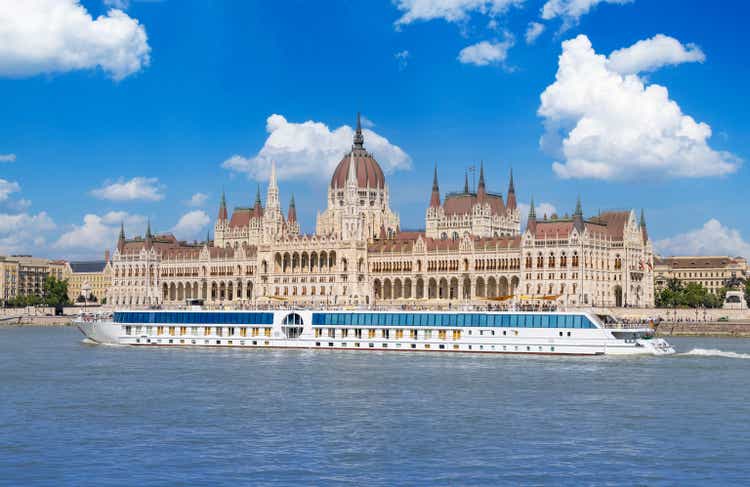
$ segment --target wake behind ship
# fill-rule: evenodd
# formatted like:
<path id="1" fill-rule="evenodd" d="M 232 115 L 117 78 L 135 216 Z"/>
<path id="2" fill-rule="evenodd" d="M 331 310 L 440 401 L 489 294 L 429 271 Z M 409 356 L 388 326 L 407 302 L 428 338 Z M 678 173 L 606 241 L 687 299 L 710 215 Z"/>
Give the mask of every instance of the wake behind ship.
<path id="1" fill-rule="evenodd" d="M 198 346 L 254 348 L 293 348 L 341 350 L 459 352 L 570 355 L 626 355 L 641 354 L 662 355 L 676 352 L 669 343 L 654 336 L 649 326 L 624 324 L 607 315 L 597 315 L 586 312 L 467 312 L 280 310 L 258 311 L 150 310 L 146 311 L 122 310 L 109 315 L 83 315 L 76 320 L 77 327 L 88 338 L 96 342 L 136 346 Z"/>

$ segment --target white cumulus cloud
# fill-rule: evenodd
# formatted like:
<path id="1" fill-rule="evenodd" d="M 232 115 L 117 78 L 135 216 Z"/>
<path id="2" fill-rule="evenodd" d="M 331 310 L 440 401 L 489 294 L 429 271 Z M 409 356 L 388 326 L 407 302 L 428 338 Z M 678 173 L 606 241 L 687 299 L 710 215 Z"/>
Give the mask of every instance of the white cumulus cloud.
<path id="1" fill-rule="evenodd" d="M 492 64 L 503 64 L 507 58 L 508 51 L 514 44 L 514 38 L 508 33 L 503 41 L 482 41 L 464 48 L 459 52 L 458 59 L 461 63 L 479 66 L 484 66 Z"/>
<path id="2" fill-rule="evenodd" d="M 198 192 L 193 194 L 190 199 L 186 202 L 188 206 L 199 207 L 204 205 L 208 197 L 205 193 Z"/>
<path id="3" fill-rule="evenodd" d="M 577 23 L 582 16 L 588 13 L 597 5 L 601 3 L 618 4 L 625 4 L 633 2 L 635 0 L 548 0 L 543 6 L 541 12 L 542 19 L 549 20 L 559 17 L 563 19 L 564 24 L 564 28 Z"/>
<path id="4" fill-rule="evenodd" d="M 16 182 L 12 181 L 8 181 L 4 179 L 0 178 L 0 202 L 6 201 L 9 197 L 11 193 L 18 192 L 20 191 L 20 185 Z"/>
<path id="5" fill-rule="evenodd" d="M 695 44 L 684 45 L 676 39 L 662 34 L 659 34 L 649 39 L 641 40 L 629 47 L 613 51 L 608 58 L 608 67 L 621 74 L 635 74 L 641 72 L 653 71 L 667 65 L 675 65 L 688 62 L 704 62 L 706 57 L 702 50 Z"/>
<path id="6" fill-rule="evenodd" d="M 267 118 L 266 129 L 269 134 L 262 148 L 255 156 L 249 157 L 235 155 L 223 162 L 222 167 L 229 170 L 246 174 L 249 178 L 257 180 L 266 180 L 270 173 L 271 161 L 276 161 L 278 179 L 291 179 L 308 178 L 327 179 L 346 153 L 351 149 L 354 131 L 350 126 L 344 125 L 333 130 L 321 122 L 309 121 L 298 123 L 289 122 L 282 115 L 274 114 Z M 389 140 L 366 127 L 363 131 L 366 149 L 371 152 L 386 173 L 411 168 L 411 159 L 401 148 L 389 142 Z"/>
<path id="7" fill-rule="evenodd" d="M 49 73 L 58 73 L 99 67 L 115 80 L 120 80 L 141 70 L 150 63 L 150 50 L 145 29 L 139 22 L 118 9 L 113 9 L 94 19 L 78 0 L 34 0 L 12 1 L 0 1 L 0 76 L 21 77 Z"/>
<path id="8" fill-rule="evenodd" d="M 41 249 L 45 245 L 46 239 L 44 234 L 55 228 L 55 223 L 46 212 L 41 212 L 35 215 L 23 212 L 15 214 L 0 213 L 0 254 L 24 253 L 33 252 Z"/>
<path id="9" fill-rule="evenodd" d="M 418 21 L 428 21 L 438 19 L 442 19 L 448 22 L 459 22 L 466 21 L 472 13 L 494 16 L 502 14 L 512 6 L 521 6 L 525 0 L 395 0 L 396 7 L 404 14 L 395 22 L 396 26 L 405 25 Z"/>
<path id="10" fill-rule="evenodd" d="M 112 211 L 100 216 L 95 214 L 85 214 L 82 225 L 72 225 L 68 231 L 63 233 L 52 246 L 53 248 L 67 251 L 66 255 L 75 256 L 75 257 L 97 255 L 98 252 L 115 247 L 120 228 L 121 222 L 125 224 L 126 234 L 144 234 L 145 220 L 143 216 L 130 214 L 122 211 Z M 132 233 L 128 233 L 128 229 L 133 229 Z"/>
<path id="11" fill-rule="evenodd" d="M 210 222 L 209 216 L 203 210 L 194 210 L 182 215 L 177 223 L 171 230 L 177 238 L 185 240 L 191 240 L 199 237 L 201 233 Z"/>
<path id="12" fill-rule="evenodd" d="M 525 40 L 527 44 L 533 44 L 544 31 L 545 29 L 545 25 L 541 23 L 537 22 L 530 22 L 527 27 L 525 34 Z"/>
<path id="13" fill-rule="evenodd" d="M 742 256 L 750 259 L 750 243 L 746 242 L 738 230 L 722 225 L 719 220 L 711 218 L 702 227 L 672 237 L 659 240 L 654 244 L 657 251 L 663 256 L 684 255 L 698 255 L 702 256 L 715 255 Z"/>
<path id="14" fill-rule="evenodd" d="M 647 85 L 638 75 L 623 75 L 611 69 L 607 57 L 595 52 L 588 38 L 583 34 L 573 39 L 563 42 L 556 79 L 542 94 L 538 113 L 544 120 L 546 132 L 541 141 L 542 148 L 554 153 L 564 161 L 553 163 L 553 171 L 562 178 L 588 178 L 608 180 L 620 180 L 651 177 L 701 177 L 726 175 L 736 171 L 742 162 L 731 153 L 713 150 L 707 143 L 712 133 L 710 126 L 682 113 L 678 104 L 670 99 L 667 88 L 656 84 Z"/>
<path id="15" fill-rule="evenodd" d="M 0 163 L 3 162 L 15 162 L 16 160 L 16 155 L 11 153 L 12 154 L 0 154 Z"/>
<path id="16" fill-rule="evenodd" d="M 121 180 L 115 182 L 107 183 L 102 187 L 91 191 L 92 195 L 98 198 L 113 201 L 130 201 L 134 200 L 157 201 L 164 199 L 163 189 L 163 185 L 159 184 L 158 178 L 140 177 L 135 177 L 127 181 Z"/>

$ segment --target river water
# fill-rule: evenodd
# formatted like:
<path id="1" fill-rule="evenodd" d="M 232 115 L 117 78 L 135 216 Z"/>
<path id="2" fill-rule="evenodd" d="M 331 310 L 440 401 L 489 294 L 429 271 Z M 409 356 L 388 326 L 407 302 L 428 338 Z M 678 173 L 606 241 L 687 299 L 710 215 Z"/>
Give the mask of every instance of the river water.
<path id="1" fill-rule="evenodd" d="M 75 328 L 0 327 L 0 484 L 7 485 L 416 485 L 692 485 L 743 484 L 750 478 L 750 339 L 670 339 L 681 354 L 662 358 L 573 358 L 414 353 L 137 348 L 88 345 Z"/>

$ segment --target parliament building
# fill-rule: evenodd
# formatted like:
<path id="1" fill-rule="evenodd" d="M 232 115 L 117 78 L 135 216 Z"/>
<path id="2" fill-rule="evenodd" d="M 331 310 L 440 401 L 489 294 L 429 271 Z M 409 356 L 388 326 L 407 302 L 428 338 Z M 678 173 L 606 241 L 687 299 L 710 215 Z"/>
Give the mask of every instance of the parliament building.
<path id="1" fill-rule="evenodd" d="M 264 205 L 259 191 L 252 207 L 235 207 L 230 216 L 225 198 L 222 194 L 213 237 L 200 244 L 180 242 L 171 234 L 153 235 L 149 225 L 143 237 L 127 238 L 122 228 L 109 264 L 112 281 L 107 302 L 118 307 L 180 306 L 190 299 L 202 299 L 208 307 L 240 308 L 278 303 L 305 306 L 390 306 L 411 305 L 429 307 L 473 305 L 541 305 L 619 307 L 650 307 L 654 305 L 653 252 L 642 211 L 638 220 L 635 211 L 608 211 L 586 218 L 579 198 L 572 215 L 537 215 L 532 201 L 523 233 L 512 172 L 505 197 L 485 187 L 484 167 L 480 168 L 478 184 L 473 191 L 465 178 L 463 190 L 441 195 L 436 167 L 431 192 L 426 195 L 425 230 L 402 232 L 398 215 L 390 207 L 388 185 L 380 165 L 366 148 L 359 120 L 350 152 L 344 155 L 331 177 L 325 211 L 318 214 L 315 234 L 301 234 L 293 196 L 284 216 L 275 169 L 273 165 Z"/>

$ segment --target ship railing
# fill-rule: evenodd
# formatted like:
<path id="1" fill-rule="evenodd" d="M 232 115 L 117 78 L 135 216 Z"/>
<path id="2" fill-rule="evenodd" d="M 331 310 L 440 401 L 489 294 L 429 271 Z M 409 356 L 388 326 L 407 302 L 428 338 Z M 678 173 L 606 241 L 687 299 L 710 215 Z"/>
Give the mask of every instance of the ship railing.
<path id="1" fill-rule="evenodd" d="M 604 323 L 601 328 L 607 329 L 628 330 L 632 330 L 648 328 L 650 326 L 646 323 Z"/>

